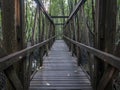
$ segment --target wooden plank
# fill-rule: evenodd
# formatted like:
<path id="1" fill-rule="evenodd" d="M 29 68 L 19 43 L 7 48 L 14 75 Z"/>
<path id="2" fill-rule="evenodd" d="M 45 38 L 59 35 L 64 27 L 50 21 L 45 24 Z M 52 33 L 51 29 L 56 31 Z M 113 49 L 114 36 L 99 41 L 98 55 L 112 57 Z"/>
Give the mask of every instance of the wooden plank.
<path id="1" fill-rule="evenodd" d="M 76 58 L 72 57 L 70 52 L 69 51 L 68 47 L 67 47 L 63 41 L 59 40 L 57 40 L 54 44 L 51 50 L 48 54 L 48 55 L 49 56 L 44 58 L 43 67 L 39 70 L 38 71 L 34 76 L 30 84 L 30 90 L 35 90 L 40 89 L 44 90 L 44 89 L 48 90 L 53 89 L 58 90 L 69 89 L 71 90 L 71 88 L 74 90 L 78 89 L 79 90 L 85 90 L 83 89 L 88 90 L 86 89 L 92 90 L 91 84 L 87 76 L 83 71 L 80 66 L 79 68 L 77 65 L 77 63 Z M 61 53 L 63 52 L 64 54 Z"/>
<path id="2" fill-rule="evenodd" d="M 89 87 L 90 89 L 91 85 L 87 84 L 49 84 L 51 85 L 43 84 L 32 84 L 31 87 L 70 87 L 68 88 L 75 87 L 80 87 L 78 88 L 85 87 Z"/>
<path id="3" fill-rule="evenodd" d="M 92 88 L 90 87 L 71 87 L 67 86 L 69 87 L 57 87 L 57 90 L 92 90 Z M 56 87 L 33 87 L 29 90 L 56 90 Z"/>
<path id="4" fill-rule="evenodd" d="M 59 81 L 59 83 L 56 79 L 56 81 L 52 82 L 54 81 L 49 81 L 49 83 L 54 84 L 90 84 L 90 82 L 89 81 L 85 81 L 85 82 L 78 80 L 80 81 L 74 81 L 76 80 L 72 81 L 74 80 L 70 81 L 67 80 L 63 81 Z M 31 81 L 31 84 L 39 83 L 40 84 L 46 84 L 47 81 L 41 81 L 43 82 L 39 81 Z"/>
<path id="5" fill-rule="evenodd" d="M 51 77 L 47 76 L 49 77 L 44 77 L 45 79 L 43 80 L 47 79 L 51 80 L 55 80 L 59 79 L 64 80 L 64 79 L 67 80 L 72 80 L 76 79 L 74 80 L 78 79 L 79 82 L 79 79 L 89 79 L 85 76 L 78 77 L 80 76 L 76 77 L 72 76 L 65 77 L 67 76 L 60 77 L 56 76 L 57 77 Z M 42 77 L 36 77 L 38 78 L 31 79 L 33 80 L 42 79 Z"/>

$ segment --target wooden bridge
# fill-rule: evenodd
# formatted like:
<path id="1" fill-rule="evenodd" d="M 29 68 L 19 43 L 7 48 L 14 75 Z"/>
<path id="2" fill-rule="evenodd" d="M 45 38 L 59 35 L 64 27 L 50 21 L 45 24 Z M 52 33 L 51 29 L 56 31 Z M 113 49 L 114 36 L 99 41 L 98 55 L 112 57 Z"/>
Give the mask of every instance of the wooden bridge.
<path id="1" fill-rule="evenodd" d="M 92 90 L 91 84 L 89 79 L 85 72 L 79 67 L 77 66 L 76 57 L 72 57 L 72 53 L 71 53 L 63 40 L 56 40 L 52 48 L 47 57 L 44 57 L 43 67 L 39 70 L 38 71 L 34 76 L 30 84 L 30 90 L 38 90 L 36 89 L 43 90 L 72 90 L 70 89 L 79 90 Z"/>
<path id="2" fill-rule="evenodd" d="M 114 34 L 116 29 L 116 13 L 117 0 L 100 0 L 96 1 L 96 5 L 95 24 L 94 33 L 87 31 L 88 32 L 80 33 L 84 30 L 79 29 L 83 26 L 82 19 L 78 17 L 81 15 L 82 9 L 81 9 L 84 5 L 87 0 L 80 0 L 74 9 L 69 16 L 50 16 L 46 11 L 41 1 L 42 0 L 35 0 L 36 6 L 36 12 L 35 12 L 31 38 L 31 44 L 26 45 L 25 37 L 30 37 L 25 35 L 25 26 L 26 22 L 28 22 L 25 18 L 25 0 L 6 0 L 1 0 L 2 12 L 2 19 L 3 39 L 4 43 L 3 46 L 5 49 L 0 51 L 0 75 L 2 75 L 0 78 L 0 89 L 3 90 L 118 90 L 113 88 L 115 87 L 114 84 L 119 76 L 120 64 L 120 43 L 114 48 L 114 44 L 115 38 Z M 56 36 L 55 29 L 56 25 L 63 25 L 62 40 L 56 40 L 57 34 Z M 67 21 L 64 23 L 54 23 L 52 18 L 67 18 Z M 88 38 L 83 37 L 85 36 L 89 36 L 89 33 L 93 33 L 92 34 L 94 38 L 94 42 L 92 45 L 87 42 L 89 42 Z M 85 38 L 83 39 L 86 40 L 86 43 L 82 43 L 81 38 Z M 87 58 L 82 59 L 83 55 Z M 35 35 L 38 35 L 38 38 L 35 38 Z M 33 40 L 36 39 L 36 41 Z M 17 37 L 16 35 L 17 32 Z"/>

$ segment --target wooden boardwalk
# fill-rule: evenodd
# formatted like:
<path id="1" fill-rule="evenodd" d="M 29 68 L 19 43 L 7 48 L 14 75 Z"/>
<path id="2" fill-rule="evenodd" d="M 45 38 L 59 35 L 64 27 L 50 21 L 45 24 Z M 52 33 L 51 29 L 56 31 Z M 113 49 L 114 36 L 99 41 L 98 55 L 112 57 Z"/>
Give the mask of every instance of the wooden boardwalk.
<path id="1" fill-rule="evenodd" d="M 43 69 L 38 70 L 38 71 L 33 78 L 30 84 L 30 90 L 92 90 L 90 82 L 86 75 L 81 68 L 77 66 L 76 58 L 72 56 L 63 40 L 56 40 L 50 52 L 49 51 L 49 56 L 44 58 L 44 64 L 42 68 Z"/>

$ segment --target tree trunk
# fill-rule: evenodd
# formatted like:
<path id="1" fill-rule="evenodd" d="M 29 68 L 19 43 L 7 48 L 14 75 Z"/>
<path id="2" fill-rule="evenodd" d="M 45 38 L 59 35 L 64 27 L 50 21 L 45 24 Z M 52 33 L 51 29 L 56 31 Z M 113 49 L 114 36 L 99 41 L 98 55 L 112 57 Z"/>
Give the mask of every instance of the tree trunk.
<path id="1" fill-rule="evenodd" d="M 7 55 L 9 54 L 17 51 L 17 37 L 16 28 L 15 13 L 15 0 L 10 0 L 12 1 L 8 0 L 6 1 L 4 0 L 1 1 L 2 5 L 2 25 L 3 39 L 3 45 L 6 52 L 6 56 Z M 10 89 L 8 90 L 12 90 L 13 89 L 11 84 L 10 83 L 9 81 L 7 84 L 8 87 L 6 87 Z"/>
<path id="2" fill-rule="evenodd" d="M 117 11 L 116 6 L 117 6 L 116 4 L 116 0 L 112 1 L 114 0 L 99 0 L 101 1 L 96 1 L 96 29 L 95 33 L 96 33 L 95 37 L 96 37 L 95 43 L 95 47 L 100 50 L 113 54 L 114 46 L 115 42 L 115 38 L 116 22 L 116 9 Z M 109 69 L 113 70 L 114 69 L 109 66 L 110 65 L 104 64 L 104 62 L 103 61 L 96 58 L 98 60 L 94 60 L 96 61 L 95 66 L 95 77 L 94 77 L 96 81 L 95 84 L 96 84 L 95 86 L 99 85 L 98 86 L 99 90 L 110 90 L 112 89 L 110 84 L 112 82 L 110 82 L 112 77 L 104 82 L 105 85 L 101 85 L 104 83 L 102 83 L 106 75 L 107 74 L 111 72 Z M 109 87 L 107 86 L 110 85 Z"/>

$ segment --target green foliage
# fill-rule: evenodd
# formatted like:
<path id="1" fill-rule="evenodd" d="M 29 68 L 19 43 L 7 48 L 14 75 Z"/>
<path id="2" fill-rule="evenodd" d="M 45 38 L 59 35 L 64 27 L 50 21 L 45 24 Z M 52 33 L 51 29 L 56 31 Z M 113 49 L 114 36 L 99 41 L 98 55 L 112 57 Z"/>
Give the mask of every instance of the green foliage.
<path id="1" fill-rule="evenodd" d="M 84 5 L 84 11 L 85 15 L 84 13 L 85 17 L 85 21 L 92 33 L 93 31 L 94 33 L 93 26 L 94 28 L 93 24 L 93 20 L 92 7 L 92 0 L 88 0 Z"/>
<path id="2" fill-rule="evenodd" d="M 34 22 L 35 12 L 36 8 L 34 0 L 26 0 L 25 7 L 25 26 L 26 36 L 26 40 L 29 41 L 31 40 L 32 34 L 32 30 Z"/>
<path id="3" fill-rule="evenodd" d="M 68 5 L 67 0 L 51 0 L 50 3 L 49 11 L 48 11 L 51 16 L 68 16 L 69 12 L 68 9 Z M 62 26 L 58 25 L 57 27 L 56 25 L 56 34 L 58 35 L 58 39 L 62 38 L 61 37 L 60 35 L 61 35 L 63 30 Z M 59 19 L 54 19 L 54 23 L 64 23 L 65 21 L 65 19 L 57 18 Z"/>

